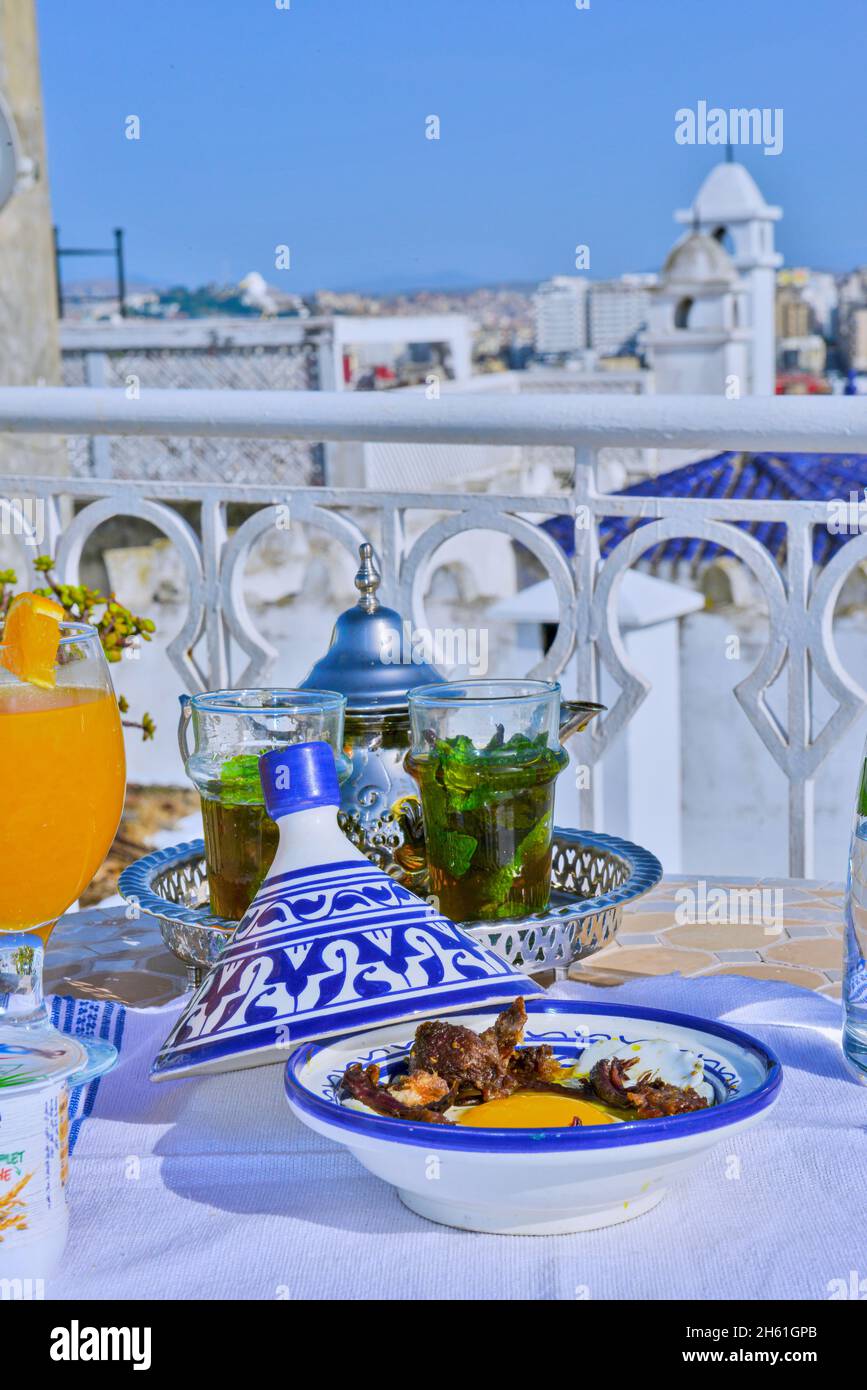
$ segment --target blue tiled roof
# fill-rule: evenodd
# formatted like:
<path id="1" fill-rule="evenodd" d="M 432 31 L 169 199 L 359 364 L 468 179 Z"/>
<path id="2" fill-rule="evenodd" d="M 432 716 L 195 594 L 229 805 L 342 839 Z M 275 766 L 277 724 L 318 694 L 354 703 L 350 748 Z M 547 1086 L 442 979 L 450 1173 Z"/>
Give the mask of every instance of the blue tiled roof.
<path id="1" fill-rule="evenodd" d="M 823 500 L 847 504 L 854 493 L 864 502 L 867 485 L 867 454 L 750 454 L 730 452 L 696 462 L 624 488 L 617 496 L 739 498 L 781 500 Z M 727 551 L 714 543 L 686 538 L 667 542 L 646 553 L 641 559 L 650 566 L 686 564 L 696 568 Z M 744 521 L 733 523 L 759 540 L 780 564 L 785 560 L 786 529 L 783 524 Z M 600 547 L 603 557 L 632 532 L 652 519 L 618 518 L 607 517 L 600 521 Z M 816 565 L 824 566 L 853 534 L 836 534 L 819 524 L 813 530 L 813 558 Z M 541 524 L 569 555 L 574 551 L 574 529 L 571 517 L 557 516 Z"/>

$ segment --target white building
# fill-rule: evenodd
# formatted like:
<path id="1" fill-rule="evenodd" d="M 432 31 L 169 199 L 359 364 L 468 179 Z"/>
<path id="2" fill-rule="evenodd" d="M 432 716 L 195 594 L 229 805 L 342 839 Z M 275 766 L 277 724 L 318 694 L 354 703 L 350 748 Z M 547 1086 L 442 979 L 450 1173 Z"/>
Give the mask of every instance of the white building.
<path id="1" fill-rule="evenodd" d="M 848 366 L 853 370 L 859 372 L 867 371 L 867 306 L 859 305 L 848 310 L 841 339 Z"/>
<path id="2" fill-rule="evenodd" d="M 651 310 L 645 345 L 654 371 L 657 391 L 661 394 L 698 394 L 740 396 L 750 368 L 751 331 L 745 326 L 747 293 L 740 280 L 731 257 L 719 241 L 701 232 L 691 232 L 679 241 L 667 257 Z"/>
<path id="3" fill-rule="evenodd" d="M 807 270 L 802 292 L 803 299 L 812 308 L 817 330 L 827 338 L 833 337 L 836 329 L 836 316 L 838 305 L 838 292 L 835 276 L 830 272 Z"/>
<path id="4" fill-rule="evenodd" d="M 859 267 L 841 279 L 839 289 L 836 337 L 846 363 L 850 369 L 861 372 L 867 369 L 867 267 Z"/>
<path id="5" fill-rule="evenodd" d="M 534 297 L 535 337 L 536 352 L 541 356 L 566 355 L 584 351 L 588 345 L 587 302 L 588 281 L 576 276 L 559 276 L 540 284 Z"/>
<path id="6" fill-rule="evenodd" d="M 867 267 L 861 266 L 843 276 L 838 284 L 838 301 L 841 312 L 855 304 L 863 304 L 867 299 Z"/>
<path id="7" fill-rule="evenodd" d="M 788 372 L 799 372 L 820 375 L 824 372 L 827 358 L 827 347 L 824 337 L 818 333 L 781 338 L 778 342 L 778 359 L 781 371 Z"/>
<path id="8" fill-rule="evenodd" d="M 748 292 L 747 321 L 751 337 L 748 374 L 744 394 L 771 395 L 775 389 L 775 278 L 783 259 L 774 249 L 774 223 L 782 217 L 782 209 L 767 205 L 752 177 L 743 165 L 733 162 L 723 162 L 714 167 L 704 181 L 690 209 L 677 211 L 676 220 L 718 241 L 727 248 Z"/>
<path id="9" fill-rule="evenodd" d="M 616 280 L 593 282 L 590 287 L 590 305 L 589 320 L 590 344 L 597 355 L 615 355 L 629 349 L 638 331 L 644 327 L 647 321 L 653 290 L 658 278 L 655 274 L 627 274 Z"/>

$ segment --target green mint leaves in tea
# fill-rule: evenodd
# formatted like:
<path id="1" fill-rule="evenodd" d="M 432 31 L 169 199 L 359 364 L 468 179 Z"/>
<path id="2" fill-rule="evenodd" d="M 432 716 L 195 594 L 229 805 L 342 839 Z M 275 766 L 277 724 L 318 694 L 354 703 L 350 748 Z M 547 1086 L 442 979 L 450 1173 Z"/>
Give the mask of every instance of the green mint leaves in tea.
<path id="1" fill-rule="evenodd" d="M 240 920 L 262 883 L 276 852 L 278 837 L 277 827 L 266 813 L 259 775 L 259 754 L 242 754 L 229 759 L 221 766 L 219 779 L 200 789 L 208 870 L 208 881 L 211 909 L 215 914 L 233 920 Z"/>
<path id="2" fill-rule="evenodd" d="M 421 795 L 431 892 L 438 897 L 441 912 L 458 921 L 517 917 L 544 910 L 549 899 L 555 779 L 569 761 L 565 750 L 549 748 L 545 733 L 532 738 L 518 732 L 506 741 L 500 725 L 487 746 L 478 749 L 466 735 L 432 741 L 429 753 L 410 754 L 406 765 L 417 780 Z"/>

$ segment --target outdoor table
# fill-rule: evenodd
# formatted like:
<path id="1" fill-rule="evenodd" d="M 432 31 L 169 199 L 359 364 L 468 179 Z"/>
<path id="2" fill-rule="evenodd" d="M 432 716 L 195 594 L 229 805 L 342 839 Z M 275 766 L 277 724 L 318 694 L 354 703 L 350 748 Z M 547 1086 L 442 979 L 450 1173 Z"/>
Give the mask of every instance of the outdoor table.
<path id="1" fill-rule="evenodd" d="M 839 1000 L 842 974 L 843 887 L 840 883 L 786 878 L 756 879 L 719 877 L 698 880 L 693 877 L 667 875 L 644 898 L 627 906 L 615 943 L 573 968 L 572 977 L 598 986 L 615 985 L 637 977 L 677 973 L 684 975 L 727 974 L 788 982 Z M 163 945 L 156 919 L 143 914 L 135 918 L 126 904 L 66 914 L 55 929 L 46 958 L 45 979 L 46 991 L 142 1007 L 164 1004 L 186 989 L 185 968 Z M 782 930 L 778 932 L 762 924 L 714 923 L 678 924 L 675 918 L 683 888 L 694 893 L 698 882 L 706 884 L 704 899 L 709 900 L 716 888 L 742 891 L 765 890 L 766 902 L 782 904 Z M 766 897 L 779 891 L 782 899 Z"/>
<path id="2" fill-rule="evenodd" d="M 726 1020 L 766 1041 L 781 1057 L 786 1077 L 779 1105 L 760 1125 L 717 1149 L 654 1210 L 629 1223 L 579 1235 L 507 1238 L 456 1231 L 426 1222 L 403 1208 L 394 1192 L 362 1169 L 346 1152 L 299 1125 L 283 1099 L 280 1066 L 155 1085 L 147 1079 L 148 1068 L 179 1007 L 186 971 L 162 946 L 157 921 L 120 906 L 88 909 L 61 919 L 47 954 L 47 989 L 66 997 L 54 1005 L 61 1021 L 112 1037 L 121 1047 L 117 1069 L 74 1094 L 70 1238 L 61 1275 L 49 1283 L 49 1298 L 678 1298 L 827 1299 L 864 1265 L 863 1140 L 866 1095 L 845 1069 L 839 1047 L 842 887 L 824 881 L 707 879 L 706 887 L 777 889 L 781 919 L 773 926 L 675 921 L 697 880 L 667 876 L 653 892 L 626 911 L 618 940 L 551 988 L 555 994 L 672 1009 Z"/>

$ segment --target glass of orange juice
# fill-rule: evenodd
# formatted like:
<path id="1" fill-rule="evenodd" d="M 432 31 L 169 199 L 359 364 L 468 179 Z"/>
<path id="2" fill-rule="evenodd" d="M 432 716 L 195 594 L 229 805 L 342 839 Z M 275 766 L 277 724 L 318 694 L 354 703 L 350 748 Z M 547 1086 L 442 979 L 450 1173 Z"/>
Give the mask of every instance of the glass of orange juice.
<path id="1" fill-rule="evenodd" d="M 45 948 L 56 921 L 79 897 L 104 859 L 119 825 L 125 790 L 125 758 L 120 714 L 97 631 L 88 625 L 63 621 L 51 678 L 38 683 L 17 677 L 11 651 L 0 640 L 0 1026 L 4 1037 L 55 1058 L 70 1048 L 65 1035 L 52 1026 L 42 993 L 42 968 Z M 76 1038 L 88 1051 L 88 1065 L 71 1079 L 77 1085 L 108 1069 L 117 1057 L 116 1049 L 107 1042 Z"/>

